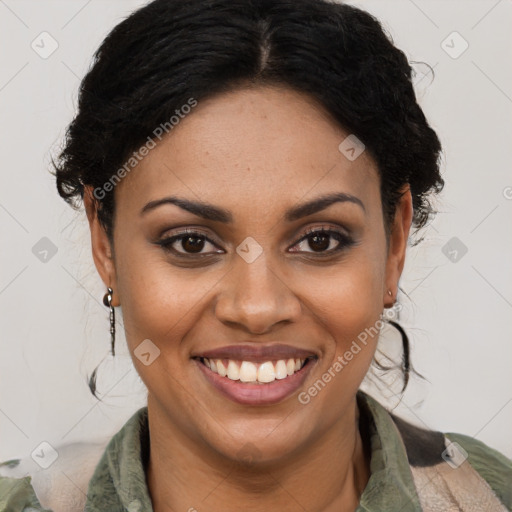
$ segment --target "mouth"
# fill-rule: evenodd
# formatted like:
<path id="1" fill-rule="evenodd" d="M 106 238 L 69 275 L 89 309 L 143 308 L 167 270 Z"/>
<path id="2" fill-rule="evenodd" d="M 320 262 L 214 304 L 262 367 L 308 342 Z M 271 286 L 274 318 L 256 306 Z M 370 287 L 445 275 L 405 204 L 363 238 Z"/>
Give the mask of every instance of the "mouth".
<path id="1" fill-rule="evenodd" d="M 196 365 L 208 382 L 218 391 L 235 402 L 246 405 L 268 405 L 280 402 L 295 392 L 302 384 L 318 359 L 318 355 L 284 346 L 274 346 L 269 348 L 240 346 L 221 349 L 200 355 L 191 356 Z M 300 357 L 284 357 L 286 356 L 302 356 Z"/>
<path id="2" fill-rule="evenodd" d="M 311 356 L 307 358 L 290 358 L 286 360 L 282 359 L 275 361 L 266 361 L 262 363 L 255 363 L 251 361 L 244 361 L 229 359 L 212 359 L 203 357 L 197 358 L 201 363 L 207 367 L 210 371 L 233 381 L 263 385 L 272 382 L 285 379 L 300 371 L 315 356 Z"/>

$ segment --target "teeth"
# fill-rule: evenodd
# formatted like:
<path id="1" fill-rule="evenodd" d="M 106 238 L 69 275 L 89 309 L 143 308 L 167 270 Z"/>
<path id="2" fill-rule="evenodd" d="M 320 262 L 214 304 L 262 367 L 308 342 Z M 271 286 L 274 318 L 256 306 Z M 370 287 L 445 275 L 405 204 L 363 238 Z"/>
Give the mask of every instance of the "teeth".
<path id="1" fill-rule="evenodd" d="M 240 371 L 238 366 L 234 361 L 230 360 L 228 364 L 227 373 L 227 377 L 232 380 L 239 380 Z"/>
<path id="2" fill-rule="evenodd" d="M 245 382 L 253 382 L 257 380 L 258 368 L 253 362 L 243 361 L 240 367 L 239 376 L 240 381 Z"/>
<path id="3" fill-rule="evenodd" d="M 276 377 L 275 372 L 274 365 L 269 361 L 264 363 L 259 367 L 258 372 L 258 381 L 264 383 L 268 383 L 274 381 Z"/>
<path id="4" fill-rule="evenodd" d="M 205 365 L 212 371 L 231 380 L 252 383 L 270 383 L 277 379 L 280 380 L 292 375 L 303 367 L 306 359 L 292 358 L 286 360 L 270 361 L 265 362 L 259 365 L 249 361 L 242 361 L 201 358 Z"/>
<path id="5" fill-rule="evenodd" d="M 275 366 L 275 369 L 276 379 L 283 379 L 287 377 L 287 375 L 288 377 L 286 364 L 284 360 L 278 360 Z"/>
<path id="6" fill-rule="evenodd" d="M 215 361 L 217 368 L 217 373 L 222 376 L 225 377 L 227 374 L 226 368 L 225 367 L 221 360 L 217 360 Z"/>

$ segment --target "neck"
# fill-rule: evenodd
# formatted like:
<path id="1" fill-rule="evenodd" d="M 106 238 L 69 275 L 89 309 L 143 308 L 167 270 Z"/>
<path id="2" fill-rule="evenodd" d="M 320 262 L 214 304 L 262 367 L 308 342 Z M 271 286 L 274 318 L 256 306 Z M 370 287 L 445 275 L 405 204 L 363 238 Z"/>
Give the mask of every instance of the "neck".
<path id="1" fill-rule="evenodd" d="M 150 430 L 150 453 L 147 470 L 147 482 L 155 512 L 188 511 L 206 509 L 210 512 L 239 512 L 241 502 L 245 512 L 268 510 L 319 510 L 323 512 L 352 511 L 356 509 L 361 495 L 369 479 L 369 453 L 363 442 L 359 428 L 359 413 L 355 397 L 343 417 L 328 430 L 294 456 L 281 463 L 243 465 L 229 459 L 206 455 L 207 446 L 202 447 L 171 425 L 166 416 L 148 399 L 148 418 Z"/>

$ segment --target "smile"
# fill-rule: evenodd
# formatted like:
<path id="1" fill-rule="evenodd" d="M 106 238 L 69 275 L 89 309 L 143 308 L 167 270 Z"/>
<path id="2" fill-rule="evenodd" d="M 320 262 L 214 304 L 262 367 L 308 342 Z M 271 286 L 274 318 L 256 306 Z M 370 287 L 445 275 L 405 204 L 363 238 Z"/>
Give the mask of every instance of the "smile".
<path id="1" fill-rule="evenodd" d="M 306 362 L 309 358 L 290 358 L 286 360 L 282 359 L 275 361 L 267 361 L 260 364 L 254 363 L 250 361 L 243 361 L 224 359 L 218 359 L 200 358 L 201 362 L 213 372 L 228 379 L 245 383 L 255 383 L 264 384 L 279 380 L 285 379 L 302 369 Z"/>
<path id="2" fill-rule="evenodd" d="M 293 358 L 273 360 L 258 363 L 253 361 L 229 359 L 220 359 L 200 357 L 192 358 L 200 372 L 213 389 L 232 401 L 244 405 L 259 406 L 277 404 L 299 391 L 308 375 L 319 359 L 315 356 L 304 358 Z"/>

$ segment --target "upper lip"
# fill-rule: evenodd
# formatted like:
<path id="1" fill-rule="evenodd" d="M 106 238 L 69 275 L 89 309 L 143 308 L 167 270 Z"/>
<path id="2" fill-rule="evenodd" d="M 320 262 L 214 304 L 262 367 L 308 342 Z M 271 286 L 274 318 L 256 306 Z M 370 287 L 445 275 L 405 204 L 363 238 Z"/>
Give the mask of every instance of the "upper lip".
<path id="1" fill-rule="evenodd" d="M 190 357 L 202 357 L 210 359 L 221 359 L 242 360 L 258 363 L 263 363 L 267 361 L 286 360 L 286 359 L 295 358 L 305 359 L 309 357 L 317 357 L 314 351 L 299 348 L 283 344 L 263 344 L 260 343 L 251 345 L 234 345 L 226 346 L 195 353 Z"/>

